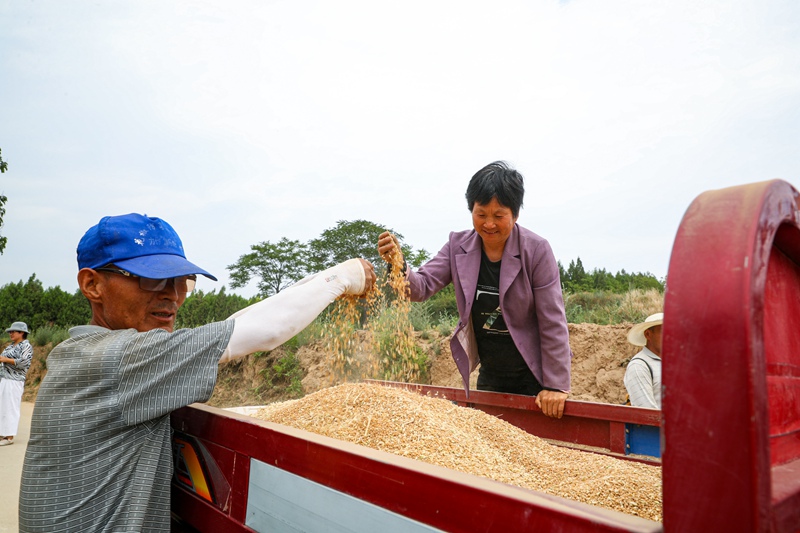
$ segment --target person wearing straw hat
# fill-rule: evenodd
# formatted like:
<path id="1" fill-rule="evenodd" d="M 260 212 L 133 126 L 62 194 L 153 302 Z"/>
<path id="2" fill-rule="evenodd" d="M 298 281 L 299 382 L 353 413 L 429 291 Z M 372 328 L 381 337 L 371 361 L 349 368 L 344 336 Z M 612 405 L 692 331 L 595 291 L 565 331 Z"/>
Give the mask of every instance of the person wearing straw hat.
<path id="1" fill-rule="evenodd" d="M 19 426 L 21 402 L 26 374 L 31 364 L 33 353 L 32 345 L 27 341 L 28 331 L 27 323 L 22 322 L 14 322 L 6 331 L 10 335 L 12 343 L 0 354 L 0 393 L 0 446 L 12 445 Z"/>
<path id="2" fill-rule="evenodd" d="M 251 305 L 224 320 L 195 328 L 174 330 L 176 313 L 194 287 L 198 274 L 216 281 L 214 276 L 187 260 L 178 233 L 163 219 L 134 214 L 106 217 L 87 231 L 77 246 L 79 288 L 91 305 L 91 323 L 70 329 L 70 338 L 56 346 L 48 356 L 48 371 L 40 386 L 31 421 L 31 433 L 23 465 L 19 505 L 20 532 L 170 531 L 170 482 L 173 470 L 170 412 L 189 404 L 208 401 L 216 384 L 218 364 L 260 351 L 270 351 L 297 334 L 341 294 L 362 295 L 375 284 L 374 267 L 363 259 L 354 258 L 309 276 L 277 294 Z M 216 238 L 226 238 L 222 228 Z M 215 236 L 205 235 L 211 245 Z"/>
<path id="3" fill-rule="evenodd" d="M 657 313 L 647 317 L 644 322 L 634 325 L 628 333 L 628 340 L 631 344 L 644 347 L 630 361 L 627 366 L 624 378 L 624 382 L 632 406 L 661 409 L 661 365 L 663 313 Z"/>

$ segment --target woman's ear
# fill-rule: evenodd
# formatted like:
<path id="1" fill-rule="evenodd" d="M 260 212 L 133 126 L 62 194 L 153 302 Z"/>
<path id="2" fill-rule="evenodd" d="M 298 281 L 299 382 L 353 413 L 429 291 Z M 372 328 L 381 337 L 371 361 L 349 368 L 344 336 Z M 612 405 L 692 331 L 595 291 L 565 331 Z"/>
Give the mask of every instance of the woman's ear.
<path id="1" fill-rule="evenodd" d="M 81 291 L 90 302 L 97 302 L 101 300 L 104 279 L 100 273 L 88 268 L 84 268 L 79 271 L 78 276 L 78 284 Z"/>

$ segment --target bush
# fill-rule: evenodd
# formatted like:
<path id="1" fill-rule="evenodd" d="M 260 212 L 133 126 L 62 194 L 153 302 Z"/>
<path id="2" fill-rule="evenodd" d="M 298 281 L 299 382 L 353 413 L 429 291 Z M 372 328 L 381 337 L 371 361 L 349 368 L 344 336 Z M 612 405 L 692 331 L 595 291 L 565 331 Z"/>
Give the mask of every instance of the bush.
<path id="1" fill-rule="evenodd" d="M 639 322 L 651 314 L 663 311 L 663 305 L 664 295 L 657 289 L 634 289 L 623 294 L 619 294 L 605 291 L 581 292 L 565 295 L 565 308 L 568 323 L 594 323 L 604 325 L 631 322 Z"/>
<path id="2" fill-rule="evenodd" d="M 457 313 L 452 314 L 448 313 L 443 313 L 440 317 L 438 322 L 434 328 L 443 336 L 448 337 L 452 335 L 457 326 L 459 321 L 459 317 Z"/>
<path id="3" fill-rule="evenodd" d="M 320 315 L 309 325 L 298 333 L 293 339 L 297 346 L 297 348 L 311 344 L 316 341 L 322 339 L 324 336 L 325 326 L 327 319 L 324 315 Z"/>
<path id="4" fill-rule="evenodd" d="M 433 296 L 426 302 L 429 306 L 429 310 L 432 316 L 439 320 L 440 320 L 449 316 L 458 314 L 457 305 L 454 289 L 452 284 L 451 283 Z"/>
<path id="5" fill-rule="evenodd" d="M 431 308 L 430 300 L 425 302 L 416 302 L 410 304 L 408 317 L 414 330 L 421 332 L 427 331 L 433 328 L 434 318 Z"/>
<path id="6" fill-rule="evenodd" d="M 43 326 L 31 332 L 29 336 L 29 341 L 33 344 L 40 346 L 45 346 L 50 344 L 54 347 L 69 338 L 69 332 L 67 328 L 64 328 L 52 326 Z"/>
<path id="7" fill-rule="evenodd" d="M 641 322 L 648 316 L 659 312 L 663 312 L 664 304 L 664 295 L 659 289 L 635 289 L 627 292 L 623 296 L 618 312 L 619 321 L 624 322 Z"/>
<path id="8" fill-rule="evenodd" d="M 264 385 L 269 388 L 273 388 L 277 386 L 283 387 L 289 396 L 296 398 L 302 397 L 304 393 L 302 383 L 302 369 L 294 350 L 287 348 L 285 355 L 280 358 L 270 366 L 262 370 L 261 373 L 264 379 Z"/>

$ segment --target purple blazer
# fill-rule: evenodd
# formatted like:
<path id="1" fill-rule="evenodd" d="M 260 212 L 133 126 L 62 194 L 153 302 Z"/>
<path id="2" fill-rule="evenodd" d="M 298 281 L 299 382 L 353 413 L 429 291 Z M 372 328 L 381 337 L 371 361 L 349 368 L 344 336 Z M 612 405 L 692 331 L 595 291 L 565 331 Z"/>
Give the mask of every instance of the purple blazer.
<path id="1" fill-rule="evenodd" d="M 569 344 L 569 336 L 557 263 L 547 240 L 515 223 L 503 251 L 499 285 L 501 311 L 512 338 L 534 376 L 546 388 L 569 392 L 572 353 Z M 462 376 L 465 389 L 469 394 L 469 376 L 480 360 L 470 317 L 474 301 L 481 259 L 481 239 L 474 229 L 450 233 L 449 240 L 436 256 L 416 271 L 409 269 L 407 274 L 411 301 L 424 301 L 452 282 L 454 286 L 459 316 L 459 323 L 450 342 L 452 355 Z"/>

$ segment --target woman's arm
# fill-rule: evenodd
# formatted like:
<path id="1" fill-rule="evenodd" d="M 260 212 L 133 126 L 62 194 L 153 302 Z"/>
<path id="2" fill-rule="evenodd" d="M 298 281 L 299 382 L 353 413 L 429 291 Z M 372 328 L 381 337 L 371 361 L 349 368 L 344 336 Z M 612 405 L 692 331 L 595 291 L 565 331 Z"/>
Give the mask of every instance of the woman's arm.
<path id="1" fill-rule="evenodd" d="M 405 275 L 409 285 L 410 300 L 417 302 L 425 301 L 452 282 L 450 251 L 449 241 L 442 248 L 437 255 L 426 263 L 416 271 L 408 268 L 402 260 L 402 256 L 397 239 L 390 232 L 383 232 L 379 238 L 378 243 L 378 252 L 388 265 L 399 263 L 394 255 L 399 254 L 405 268 Z"/>

